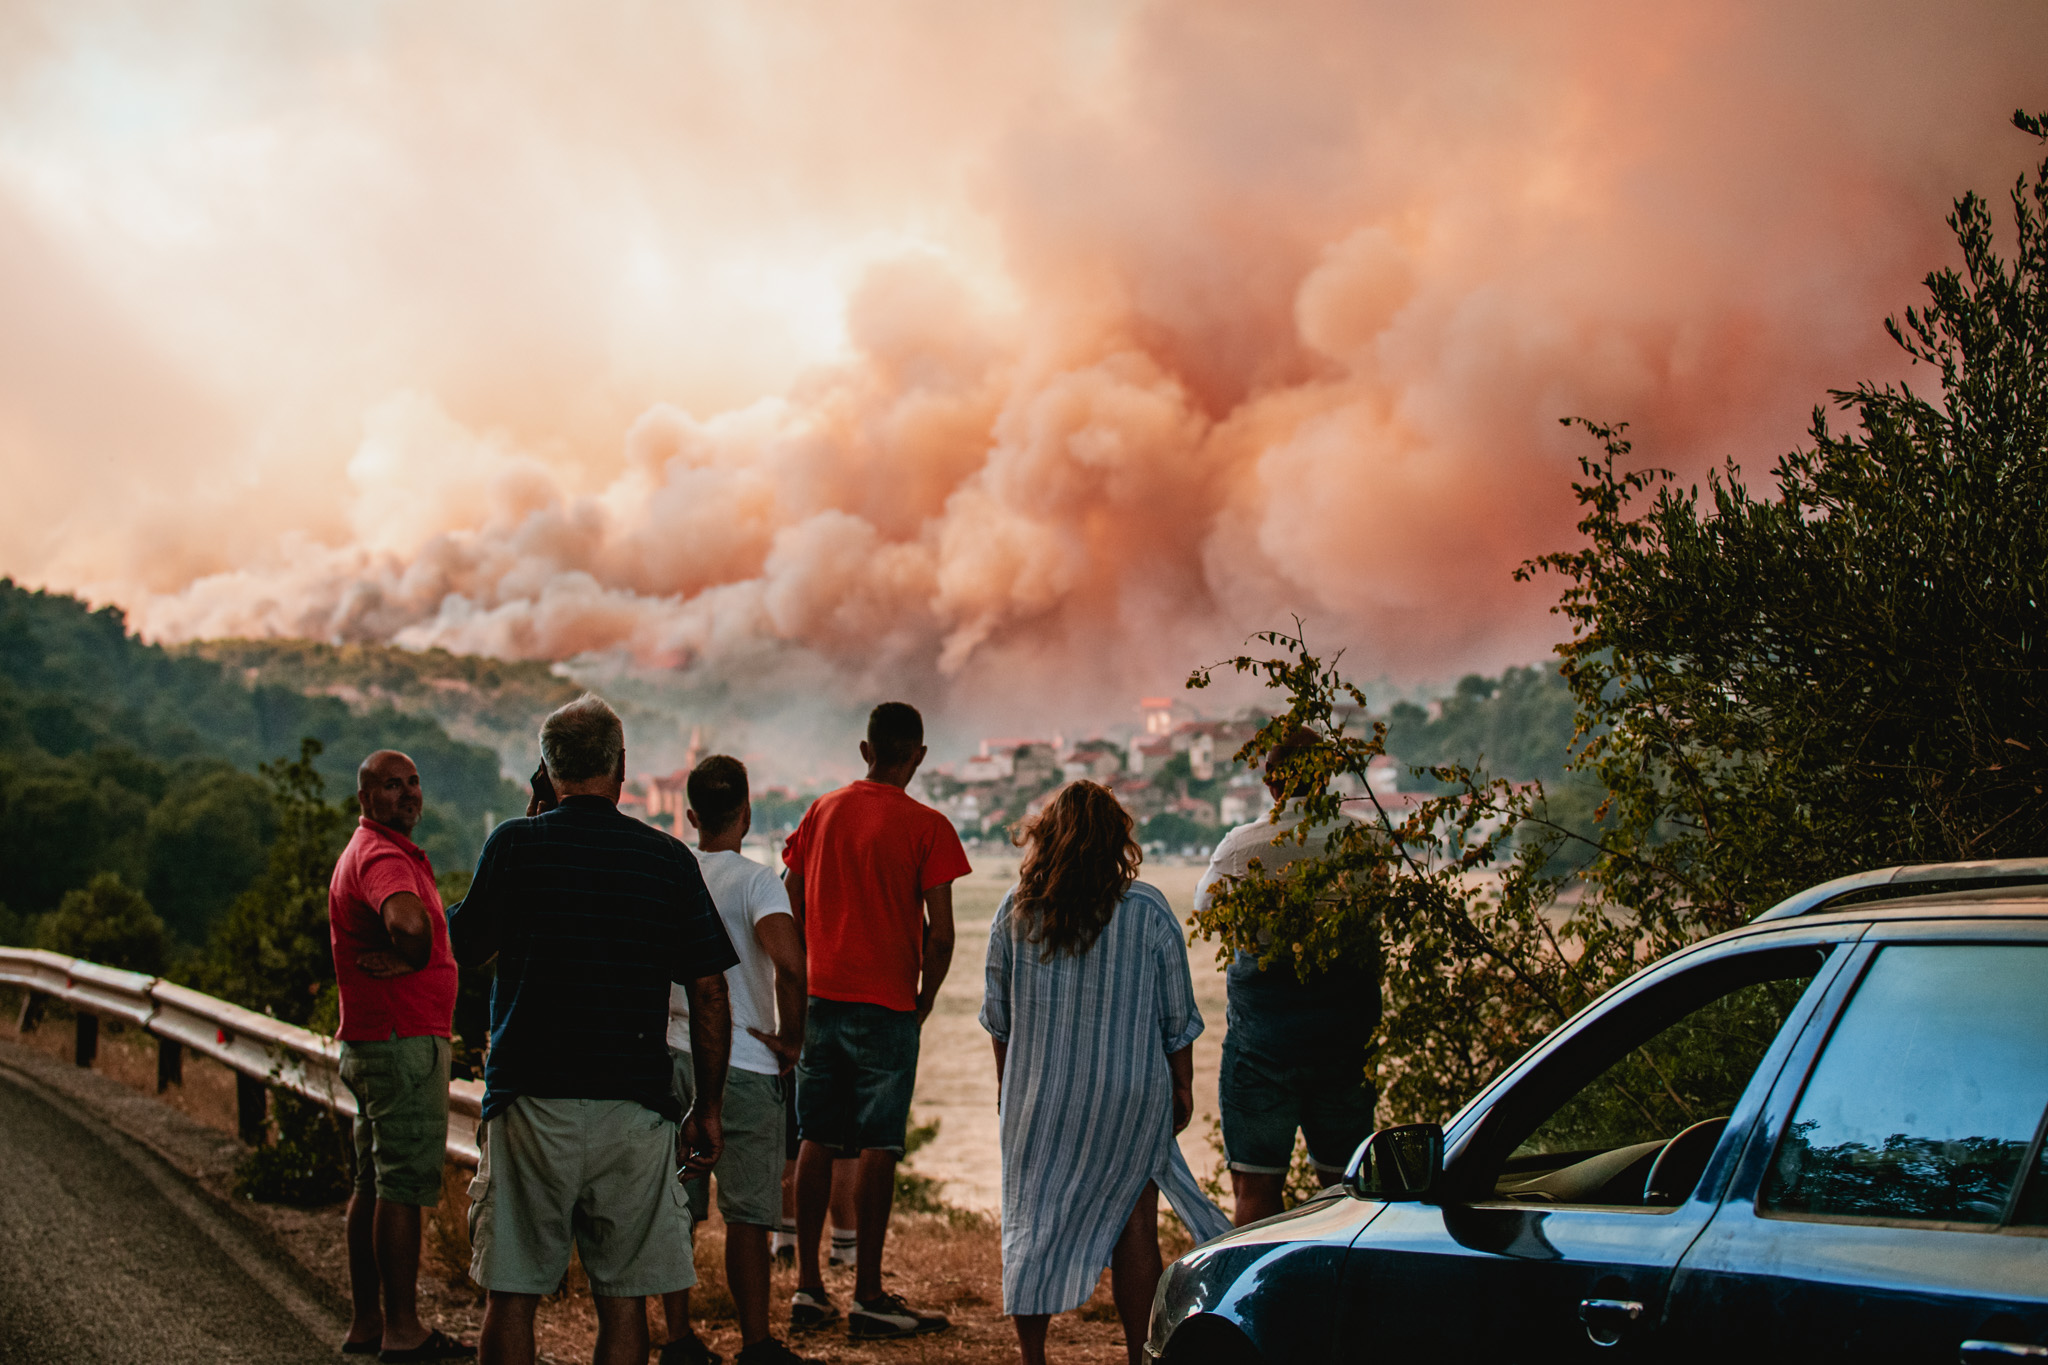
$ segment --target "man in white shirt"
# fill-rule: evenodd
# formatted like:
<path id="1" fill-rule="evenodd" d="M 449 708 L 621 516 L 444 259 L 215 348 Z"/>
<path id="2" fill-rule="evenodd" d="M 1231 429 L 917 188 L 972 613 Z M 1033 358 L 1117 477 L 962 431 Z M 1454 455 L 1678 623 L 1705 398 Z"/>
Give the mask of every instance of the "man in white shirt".
<path id="1" fill-rule="evenodd" d="M 724 1098 L 724 1149 L 711 1173 L 726 1228 L 725 1265 L 743 1337 L 739 1365 L 787 1365 L 802 1359 L 769 1335 L 770 1232 L 781 1220 L 785 1094 L 804 1034 L 807 980 L 804 943 L 776 871 L 739 852 L 752 820 L 747 773 L 739 759 L 715 754 L 702 760 L 687 778 L 688 823 L 696 834 L 699 869 L 741 962 L 726 972 L 733 1027 L 730 1065 Z M 687 1291 L 663 1296 L 670 1343 L 662 1350 L 661 1365 L 699 1365 L 714 1358 L 687 1324 Z M 679 1096 L 687 1106 L 693 1081 L 686 996 L 673 990 L 668 1038 Z M 708 1214 L 708 1183 L 699 1179 L 688 1186 L 693 1218 Z"/>
<path id="2" fill-rule="evenodd" d="M 1219 1076 L 1219 1109 L 1234 1198 L 1233 1220 L 1238 1226 L 1280 1213 L 1298 1131 L 1325 1186 L 1339 1177 L 1353 1150 L 1372 1130 L 1376 1097 L 1367 1072 L 1380 1011 L 1377 964 L 1332 968 L 1304 980 L 1284 961 L 1262 971 L 1254 954 L 1238 951 L 1226 974 L 1227 1024 Z M 1298 844 L 1292 836 L 1305 814 L 1275 772 L 1288 752 L 1315 743 L 1313 733 L 1298 729 L 1268 758 L 1267 784 L 1277 809 L 1266 817 L 1234 828 L 1219 842 L 1194 897 L 1196 911 L 1206 911 L 1227 879 L 1245 877 L 1254 857 L 1268 873 L 1324 852 L 1328 836 L 1319 830 Z"/>

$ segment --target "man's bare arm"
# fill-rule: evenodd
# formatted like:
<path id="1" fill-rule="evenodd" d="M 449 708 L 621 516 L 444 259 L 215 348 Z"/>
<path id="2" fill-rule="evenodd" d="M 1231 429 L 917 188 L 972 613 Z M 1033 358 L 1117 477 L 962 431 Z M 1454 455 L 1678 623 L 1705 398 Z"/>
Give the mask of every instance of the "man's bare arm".
<path id="1" fill-rule="evenodd" d="M 941 985 L 949 969 L 954 949 L 955 935 L 951 886 L 950 882 L 932 887 L 924 893 L 926 928 L 921 971 L 921 983 L 916 1005 L 918 1021 L 921 1025 L 931 1012 Z"/>
<path id="2" fill-rule="evenodd" d="M 722 1148 L 722 1102 L 729 1061 L 730 1037 L 730 1012 L 728 990 L 722 972 L 684 983 L 688 1000 L 696 1098 L 679 1134 L 679 1162 L 700 1175 L 712 1169 Z"/>
<path id="3" fill-rule="evenodd" d="M 380 980 L 415 972 L 428 964 L 432 948 L 432 935 L 426 907 L 416 894 L 409 892 L 398 892 L 386 898 L 380 909 L 380 919 L 392 947 L 390 951 L 377 950 L 359 955 L 356 964 L 367 974 Z"/>
<path id="4" fill-rule="evenodd" d="M 729 1060 L 731 1022 L 728 988 L 722 972 L 684 984 L 689 1003 L 691 1041 L 699 1108 L 708 1100 L 713 1107 L 721 1106 Z"/>
<path id="5" fill-rule="evenodd" d="M 795 1064 L 802 1044 L 807 1003 L 807 980 L 805 946 L 793 916 L 776 913 L 763 918 L 753 927 L 756 938 L 773 963 L 778 1029 L 774 1034 L 750 1028 L 748 1032 L 765 1043 L 776 1056 L 785 1076 Z"/>
<path id="6" fill-rule="evenodd" d="M 791 913 L 800 932 L 806 931 L 806 911 L 805 884 L 802 872 L 794 867 L 789 867 L 783 881 L 783 886 L 791 907 Z"/>

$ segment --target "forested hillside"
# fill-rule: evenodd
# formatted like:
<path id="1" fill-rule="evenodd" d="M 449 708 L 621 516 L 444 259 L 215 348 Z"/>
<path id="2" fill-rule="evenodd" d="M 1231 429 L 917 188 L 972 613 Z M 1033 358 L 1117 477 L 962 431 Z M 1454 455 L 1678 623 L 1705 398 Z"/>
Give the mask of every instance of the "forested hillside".
<path id="1" fill-rule="evenodd" d="M 1388 713 L 1387 751 L 1405 766 L 1431 767 L 1448 764 L 1485 767 L 1490 773 L 1520 781 L 1539 780 L 1550 786 L 1562 780 L 1574 729 L 1574 698 L 1554 666 L 1510 667 L 1497 679 L 1468 674 L 1437 705 L 1437 715 L 1411 702 L 1397 702 Z M 1433 788 L 1436 784 L 1404 774 L 1404 787 Z"/>
<path id="2" fill-rule="evenodd" d="M 436 722 L 455 739 L 492 748 L 516 772 L 530 765 L 540 719 L 581 694 L 582 685 L 558 675 L 548 663 L 454 654 L 442 649 L 414 651 L 386 644 L 333 644 L 299 639 L 222 639 L 172 647 L 171 654 L 211 661 L 245 684 L 281 688 L 304 695 L 333 697 L 359 712 L 384 707 Z"/>
<path id="3" fill-rule="evenodd" d="M 348 796 L 360 757 L 379 746 L 404 749 L 419 764 L 429 803 L 417 837 L 442 870 L 468 867 L 491 820 L 522 809 L 525 794 L 502 778 L 494 751 L 454 739 L 435 720 L 380 705 L 355 710 L 339 697 L 305 695 L 291 687 L 249 682 L 215 661 L 146 644 L 129 633 L 118 609 L 92 610 L 73 597 L 24 589 L 0 578 L 0 906 L 0 930 L 20 937 L 24 919 L 47 912 L 102 871 L 145 893 L 176 939 L 192 945 L 262 870 L 279 823 L 270 787 L 254 773 L 260 762 L 297 756 L 304 736 L 325 746 L 316 764 L 330 800 Z"/>

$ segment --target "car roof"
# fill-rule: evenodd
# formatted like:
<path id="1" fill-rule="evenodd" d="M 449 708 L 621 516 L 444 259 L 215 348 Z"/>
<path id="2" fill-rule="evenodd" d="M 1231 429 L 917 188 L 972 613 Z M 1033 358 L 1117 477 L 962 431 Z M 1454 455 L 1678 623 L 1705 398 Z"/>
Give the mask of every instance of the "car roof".
<path id="1" fill-rule="evenodd" d="M 1838 901 L 1800 914 L 1799 921 L 1826 918 L 1921 918 L 2048 917 L 2048 888 L 2001 886 L 1983 886 L 1941 890 L 1912 895 Z M 1770 923 L 1783 924 L 1788 921 L 1781 919 Z"/>
<path id="2" fill-rule="evenodd" d="M 1763 912 L 1751 923 L 1766 923 L 1883 900 L 1930 895 L 1946 899 L 1948 894 L 1990 889 L 2034 888 L 2048 894 L 2048 858 L 2015 858 L 1893 866 L 1850 874 L 1804 889 Z"/>

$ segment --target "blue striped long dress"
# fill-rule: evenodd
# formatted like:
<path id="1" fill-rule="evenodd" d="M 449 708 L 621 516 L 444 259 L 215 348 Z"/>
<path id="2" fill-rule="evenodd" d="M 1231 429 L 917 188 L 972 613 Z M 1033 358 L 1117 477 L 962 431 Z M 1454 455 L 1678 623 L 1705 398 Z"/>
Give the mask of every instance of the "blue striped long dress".
<path id="1" fill-rule="evenodd" d="M 1008 1314 L 1049 1314 L 1071 1310 L 1089 1299 L 1143 1187 L 1154 1181 L 1199 1243 L 1228 1232 L 1229 1220 L 1201 1193 L 1173 1137 L 1168 1054 L 1189 1045 L 1203 1030 L 1178 922 L 1162 894 L 1148 883 L 1135 882 L 1088 953 L 1042 961 L 1040 948 L 1019 938 L 1012 914 L 1014 889 L 1002 900 L 991 925 L 981 1026 L 1008 1046 L 1001 1096 L 1003 1310 Z"/>

